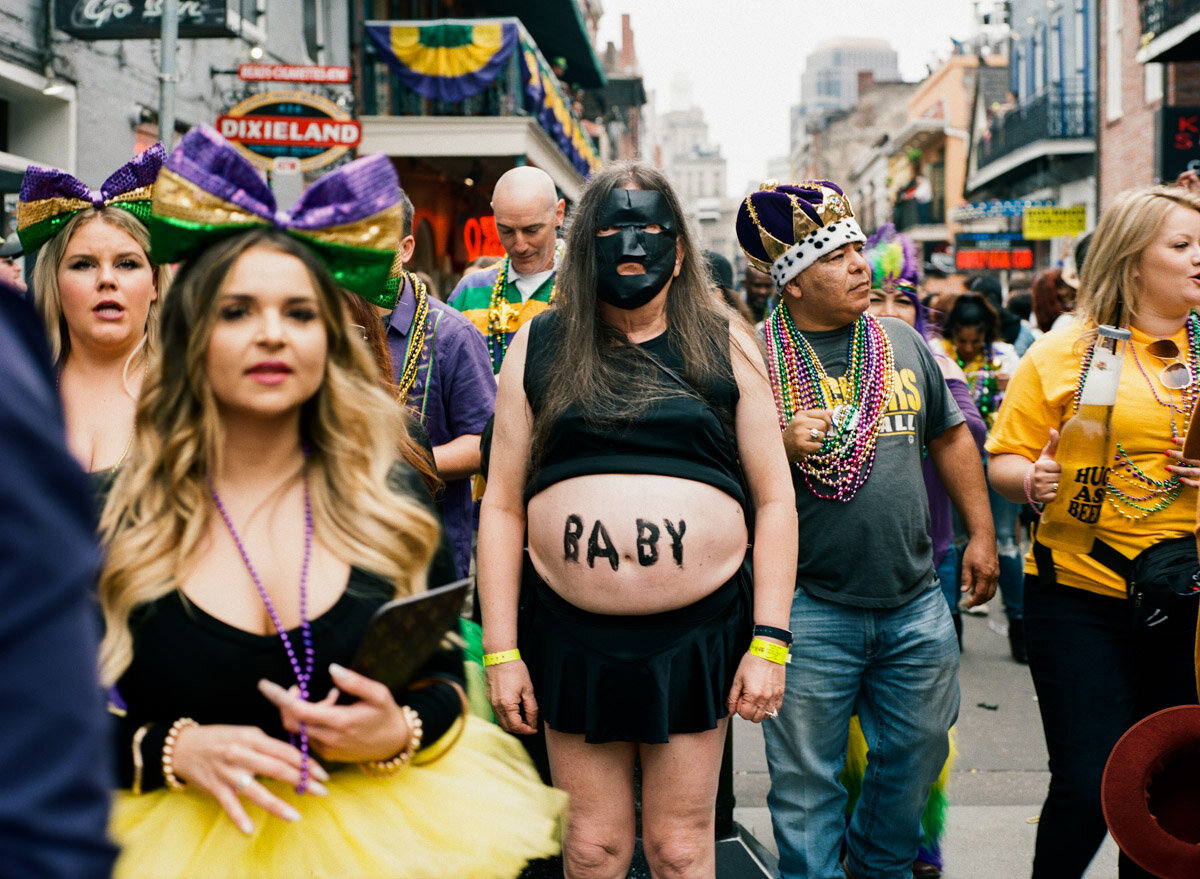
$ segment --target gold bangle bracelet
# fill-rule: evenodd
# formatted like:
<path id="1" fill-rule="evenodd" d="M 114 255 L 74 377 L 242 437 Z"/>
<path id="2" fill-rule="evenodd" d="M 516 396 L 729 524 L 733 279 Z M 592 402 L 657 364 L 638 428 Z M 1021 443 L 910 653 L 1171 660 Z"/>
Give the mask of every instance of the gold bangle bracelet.
<path id="1" fill-rule="evenodd" d="M 409 739 L 403 748 L 394 756 L 386 760 L 377 760 L 363 761 L 359 765 L 363 772 L 374 777 L 387 777 L 395 774 L 408 765 L 419 748 L 423 735 L 423 726 L 420 716 L 416 710 L 407 705 L 401 705 L 400 709 L 404 716 L 409 730 Z"/>
<path id="2" fill-rule="evenodd" d="M 143 793 L 142 789 L 144 769 L 144 762 L 141 747 L 145 736 L 154 724 L 153 722 L 148 722 L 137 729 L 131 740 L 133 769 L 133 778 L 131 786 L 131 793 L 135 796 L 139 796 Z"/>
<path id="3" fill-rule="evenodd" d="M 758 638 L 753 638 L 749 647 L 749 653 L 771 662 L 783 665 L 788 664 L 788 649 L 780 645 L 771 643 Z"/>
<path id="4" fill-rule="evenodd" d="M 163 778 L 169 788 L 177 791 L 185 789 L 186 783 L 175 776 L 173 764 L 175 744 L 179 735 L 184 729 L 200 725 L 193 719 L 185 717 L 177 720 L 173 723 L 165 739 L 162 752 L 161 762 Z"/>

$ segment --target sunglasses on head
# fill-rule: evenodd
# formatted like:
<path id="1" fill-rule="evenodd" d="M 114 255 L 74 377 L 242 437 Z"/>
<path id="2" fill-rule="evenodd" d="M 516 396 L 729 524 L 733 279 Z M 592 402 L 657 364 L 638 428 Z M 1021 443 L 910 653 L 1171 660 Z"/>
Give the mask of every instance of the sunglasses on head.
<path id="1" fill-rule="evenodd" d="M 1180 350 L 1177 344 L 1169 339 L 1159 339 L 1149 344 L 1146 349 L 1150 355 L 1160 360 L 1169 361 L 1159 375 L 1159 379 L 1163 386 L 1169 389 L 1178 390 L 1190 387 L 1194 380 L 1190 366 L 1180 359 Z"/>

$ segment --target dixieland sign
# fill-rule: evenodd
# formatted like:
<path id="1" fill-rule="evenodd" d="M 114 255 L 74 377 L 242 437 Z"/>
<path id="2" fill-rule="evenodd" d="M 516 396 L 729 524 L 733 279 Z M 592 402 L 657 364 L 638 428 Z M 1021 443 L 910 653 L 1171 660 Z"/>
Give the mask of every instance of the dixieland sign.
<path id="1" fill-rule="evenodd" d="M 355 122 L 297 120 L 293 117 L 257 116 L 238 117 L 221 115 L 218 120 L 220 133 L 227 139 L 250 145 L 266 144 L 324 148 L 331 149 L 340 146 L 352 147 L 358 144 L 361 135 L 360 126 Z"/>
<path id="2" fill-rule="evenodd" d="M 271 170 L 279 157 L 298 158 L 302 172 L 316 169 L 334 162 L 361 141 L 360 124 L 334 102 L 320 96 L 304 92 L 281 91 L 258 94 L 239 103 L 217 119 L 216 127 L 221 134 L 230 141 L 252 162 L 262 170 Z"/>

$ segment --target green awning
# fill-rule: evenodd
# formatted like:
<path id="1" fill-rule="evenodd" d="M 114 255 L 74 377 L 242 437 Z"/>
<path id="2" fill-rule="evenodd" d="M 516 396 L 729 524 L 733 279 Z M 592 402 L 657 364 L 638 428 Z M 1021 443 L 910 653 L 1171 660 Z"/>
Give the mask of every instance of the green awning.
<path id="1" fill-rule="evenodd" d="M 560 56 L 567 60 L 566 81 L 586 89 L 601 88 L 606 84 L 606 78 L 591 42 L 580 8 L 575 0 L 484 0 L 482 7 L 486 15 L 518 17 L 548 62 Z"/>

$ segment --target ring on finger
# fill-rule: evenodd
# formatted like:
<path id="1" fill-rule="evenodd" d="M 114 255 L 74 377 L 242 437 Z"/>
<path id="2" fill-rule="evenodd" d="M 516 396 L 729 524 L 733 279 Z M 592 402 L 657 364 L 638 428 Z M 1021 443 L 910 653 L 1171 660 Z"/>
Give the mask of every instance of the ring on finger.
<path id="1" fill-rule="evenodd" d="M 1059 488 L 1059 482 L 1054 482 L 1051 487 L 1053 491 L 1057 492 Z"/>
<path id="2" fill-rule="evenodd" d="M 766 712 L 766 717 L 771 718 L 778 718 L 779 714 L 778 710 L 774 710 Z"/>
<path id="3" fill-rule="evenodd" d="M 246 771 L 242 771 L 236 777 L 234 786 L 235 792 L 240 793 L 254 781 L 254 776 L 250 773 Z"/>
<path id="4" fill-rule="evenodd" d="M 814 427 L 809 430 L 810 439 L 813 441 L 820 441 L 823 437 L 823 433 L 819 428 Z"/>

